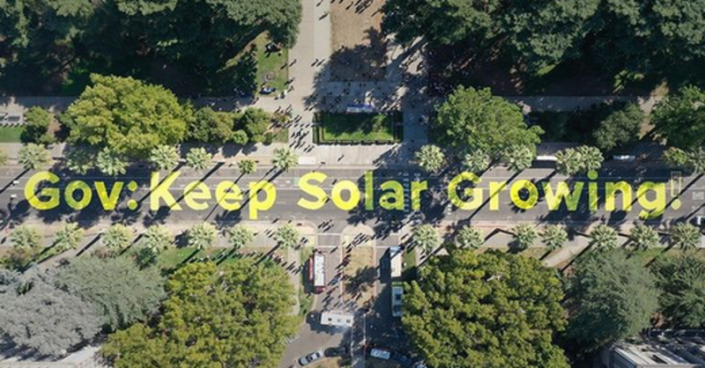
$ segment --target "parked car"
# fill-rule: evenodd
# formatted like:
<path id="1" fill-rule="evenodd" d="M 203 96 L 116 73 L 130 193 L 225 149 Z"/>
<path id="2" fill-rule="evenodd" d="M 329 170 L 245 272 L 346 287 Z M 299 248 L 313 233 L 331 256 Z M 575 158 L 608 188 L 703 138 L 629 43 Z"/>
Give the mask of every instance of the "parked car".
<path id="1" fill-rule="evenodd" d="M 335 348 L 330 348 L 325 351 L 325 356 L 328 357 L 333 357 L 344 356 L 348 355 L 348 348 L 346 347 L 333 347 Z"/>
<path id="2" fill-rule="evenodd" d="M 385 360 L 389 360 L 391 357 L 391 353 L 389 350 L 380 348 L 372 348 L 370 351 L 370 356 L 378 359 Z"/>
<path id="3" fill-rule="evenodd" d="M 324 351 L 318 350 L 306 356 L 302 357 L 299 359 L 299 363 L 301 366 L 305 366 L 320 359 L 324 356 L 323 352 Z"/>
<path id="4" fill-rule="evenodd" d="M 261 94 L 268 95 L 273 93 L 276 92 L 277 89 L 274 87 L 268 86 L 264 86 L 260 91 Z"/>
<path id="5" fill-rule="evenodd" d="M 412 362 L 411 358 L 401 353 L 397 352 L 393 352 L 391 356 L 391 359 L 400 363 L 403 367 L 407 367 L 411 366 Z"/>

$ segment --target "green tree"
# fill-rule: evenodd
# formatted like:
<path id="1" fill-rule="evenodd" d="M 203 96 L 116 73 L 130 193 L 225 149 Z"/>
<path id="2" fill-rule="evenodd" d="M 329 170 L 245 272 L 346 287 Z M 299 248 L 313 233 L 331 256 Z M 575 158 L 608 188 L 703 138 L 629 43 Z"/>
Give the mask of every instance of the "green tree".
<path id="1" fill-rule="evenodd" d="M 684 87 L 677 92 L 666 97 L 660 102 L 656 106 L 651 119 L 655 127 L 655 132 L 662 138 L 667 140 L 668 146 L 684 149 L 694 149 L 705 145 L 705 92 L 695 87 Z"/>
<path id="2" fill-rule="evenodd" d="M 630 239 L 634 244 L 637 249 L 649 249 L 658 246 L 660 241 L 658 233 L 651 227 L 641 224 L 639 224 L 631 229 L 630 235 Z"/>
<path id="3" fill-rule="evenodd" d="M 563 247 L 568 241 L 568 234 L 565 228 L 561 226 L 557 225 L 547 225 L 541 235 L 543 244 L 551 251 L 554 251 Z"/>
<path id="4" fill-rule="evenodd" d="M 153 225 L 148 228 L 140 241 L 140 245 L 145 248 L 150 250 L 154 254 L 158 254 L 173 247 L 175 239 L 173 235 L 169 230 L 169 229 L 162 225 Z"/>
<path id="5" fill-rule="evenodd" d="M 262 367 L 277 366 L 285 346 L 284 339 L 296 332 L 297 317 L 290 314 L 294 301 L 294 291 L 284 270 L 264 263 L 260 264 L 250 259 L 240 259 L 217 269 L 214 263 L 193 263 L 180 268 L 167 283 L 168 299 L 164 302 L 162 316 L 155 328 L 139 323 L 111 335 L 101 351 L 116 368 L 133 367 L 167 367 L 177 365 L 187 365 L 191 367 L 221 366 L 240 367 L 248 366 L 255 362 Z"/>
<path id="6" fill-rule="evenodd" d="M 412 245 L 421 249 L 427 252 L 431 252 L 437 248 L 440 244 L 440 239 L 438 231 L 434 227 L 426 224 L 414 227 L 412 231 Z"/>
<path id="7" fill-rule="evenodd" d="M 301 235 L 297 229 L 291 225 L 287 224 L 277 229 L 274 233 L 274 239 L 280 247 L 285 248 L 294 248 L 300 244 L 301 240 Z"/>
<path id="8" fill-rule="evenodd" d="M 102 244 L 107 248 L 110 253 L 116 255 L 127 249 L 132 244 L 133 236 L 133 231 L 125 225 L 119 224 L 114 224 L 105 230 L 101 237 Z"/>
<path id="9" fill-rule="evenodd" d="M 458 87 L 437 110 L 438 114 L 436 124 L 444 142 L 453 147 L 473 150 L 480 150 L 487 153 L 493 157 L 497 157 L 512 146 L 535 147 L 540 141 L 539 137 L 543 132 L 539 126 L 528 128 L 519 107 L 500 97 L 493 97 L 489 89 L 476 90 L 471 88 Z"/>
<path id="10" fill-rule="evenodd" d="M 14 248 L 19 249 L 35 250 L 40 248 L 42 240 L 42 235 L 38 229 L 34 227 L 26 225 L 20 225 L 12 230 L 9 236 L 10 241 Z"/>
<path id="11" fill-rule="evenodd" d="M 246 131 L 242 130 L 236 130 L 232 135 L 232 139 L 231 137 L 232 142 L 238 145 L 245 145 L 249 142 L 249 138 Z"/>
<path id="12" fill-rule="evenodd" d="M 658 294 L 654 278 L 643 265 L 638 257 L 629 258 L 625 252 L 618 250 L 614 251 L 591 253 L 578 263 L 569 283 L 568 294 L 572 296 L 568 309 L 573 310 L 567 335 L 580 344 L 582 350 L 586 352 L 594 351 L 617 340 L 633 336 L 650 325 L 650 320 L 658 305 Z"/>
<path id="13" fill-rule="evenodd" d="M 427 265 L 420 269 L 420 281 L 413 281 L 405 287 L 403 324 L 412 344 L 430 367 L 496 367 L 519 368 L 527 367 L 568 368 L 568 363 L 561 349 L 552 343 L 553 336 L 565 328 L 565 313 L 561 305 L 562 294 L 561 283 L 554 270 L 542 266 L 538 260 L 492 251 L 476 256 L 473 251 L 456 249 L 447 256 L 432 257 Z"/>
<path id="14" fill-rule="evenodd" d="M 597 147 L 601 150 L 607 152 L 617 149 L 625 149 L 630 147 L 638 141 L 641 125 L 645 119 L 645 115 L 637 103 L 627 103 L 622 107 L 618 108 L 610 113 L 600 124 L 593 134 L 593 138 Z"/>
<path id="15" fill-rule="evenodd" d="M 445 160 L 445 155 L 439 147 L 434 145 L 424 145 L 421 149 L 415 153 L 415 158 L 419 166 L 424 170 L 430 173 L 435 173 L 439 171 L 443 167 Z"/>
<path id="16" fill-rule="evenodd" d="M 264 141 L 264 135 L 268 130 L 271 119 L 270 114 L 263 110 L 258 108 L 248 108 L 243 115 L 240 121 L 248 135 L 250 141 L 256 143 L 260 143 Z"/>
<path id="17" fill-rule="evenodd" d="M 243 160 L 239 161 L 237 165 L 242 174 L 246 175 L 255 173 L 257 169 L 257 163 L 253 160 L 245 159 L 247 160 Z"/>
<path id="18" fill-rule="evenodd" d="M 473 150 L 463 156 L 463 166 L 468 170 L 476 174 L 486 171 L 491 165 L 491 158 L 487 154 L 482 151 L 478 150 Z"/>
<path id="19" fill-rule="evenodd" d="M 48 149 L 41 145 L 30 143 L 21 147 L 18 152 L 18 161 L 26 170 L 37 170 L 49 164 L 51 160 L 51 155 Z"/>
<path id="20" fill-rule="evenodd" d="M 190 167 L 196 170 L 204 170 L 208 168 L 211 164 L 212 160 L 212 155 L 207 152 L 204 148 L 191 148 L 186 156 L 186 164 Z"/>
<path id="21" fill-rule="evenodd" d="M 298 164 L 298 156 L 291 150 L 287 148 L 278 148 L 274 150 L 274 157 L 272 161 L 274 168 L 281 171 L 288 171 L 293 168 Z"/>
<path id="22" fill-rule="evenodd" d="M 222 144 L 230 140 L 233 134 L 234 119 L 231 113 L 224 112 L 215 112 L 209 107 L 199 109 L 194 115 L 194 119 L 190 127 L 189 136 L 192 140 L 207 143 L 218 143 Z"/>
<path id="23" fill-rule="evenodd" d="M 81 240 L 83 239 L 84 233 L 83 229 L 79 228 L 77 223 L 68 223 L 61 226 L 56 233 L 54 239 L 54 246 L 58 252 L 63 252 L 72 249 L 76 249 Z"/>
<path id="24" fill-rule="evenodd" d="M 513 237 L 513 244 L 517 249 L 522 250 L 528 249 L 538 239 L 539 235 L 535 228 L 529 224 L 521 224 L 516 226 L 512 229 Z"/>
<path id="25" fill-rule="evenodd" d="M 163 286 L 164 280 L 157 268 L 149 268 L 140 270 L 134 262 L 124 257 L 105 259 L 94 257 L 81 257 L 72 260 L 67 266 L 61 268 L 57 277 L 58 284 L 70 293 L 95 306 L 102 318 L 103 323 L 111 330 L 127 327 L 136 322 L 146 322 L 148 318 L 157 312 L 161 302 L 166 296 Z"/>
<path id="26" fill-rule="evenodd" d="M 697 175 L 705 173 L 705 149 L 701 147 L 686 151 L 675 147 L 671 147 L 664 153 L 663 158 L 668 165 L 672 167 L 676 167 L 685 169 Z"/>
<path id="27" fill-rule="evenodd" d="M 50 126 L 53 118 L 51 113 L 41 107 L 35 106 L 24 113 L 25 123 L 21 138 L 23 142 L 31 142 L 45 145 L 54 143 L 56 141 L 49 131 Z"/>
<path id="28" fill-rule="evenodd" d="M 98 153 L 96 160 L 96 165 L 99 170 L 104 174 L 110 176 L 118 176 L 126 174 L 127 164 L 122 157 L 122 156 L 111 150 L 112 149 L 105 148 Z"/>
<path id="29" fill-rule="evenodd" d="M 212 247 L 218 236 L 218 232 L 216 228 L 213 224 L 209 223 L 198 223 L 189 230 L 187 234 L 188 246 L 201 250 L 204 250 Z"/>
<path id="30" fill-rule="evenodd" d="M 589 234 L 590 241 L 590 245 L 599 249 L 613 249 L 618 247 L 619 240 L 617 231 L 613 228 L 607 225 L 601 224 L 595 227 Z"/>
<path id="31" fill-rule="evenodd" d="M 68 150 L 65 155 L 66 167 L 72 172 L 76 174 L 83 175 L 87 174 L 91 170 L 95 168 L 96 164 L 96 152 L 92 149 L 84 147 L 75 147 Z"/>
<path id="32" fill-rule="evenodd" d="M 604 160 L 603 156 L 599 149 L 595 147 L 585 146 L 581 146 L 576 149 L 581 158 L 581 171 L 587 172 L 600 169 Z"/>
<path id="33" fill-rule="evenodd" d="M 698 228 L 688 223 L 678 223 L 673 226 L 670 231 L 671 243 L 672 245 L 685 250 L 693 250 L 700 246 L 701 240 L 701 235 Z"/>
<path id="34" fill-rule="evenodd" d="M 587 172 L 600 169 L 604 159 L 601 152 L 595 147 L 585 146 L 581 146 L 576 148 L 568 148 L 556 154 L 557 161 L 556 166 L 556 170 L 563 175 L 574 175 L 581 172 Z"/>
<path id="35" fill-rule="evenodd" d="M 102 148 L 107 147 L 117 154 L 138 159 L 148 157 L 152 149 L 160 145 L 173 145 L 182 141 L 185 136 L 191 113 L 189 109 L 180 105 L 174 94 L 160 86 L 146 84 L 136 79 L 111 76 L 103 76 L 92 74 L 91 79 L 92 83 L 68 109 L 67 112 L 73 122 L 68 142 L 74 144 L 86 144 Z"/>
<path id="36" fill-rule="evenodd" d="M 253 240 L 255 234 L 248 228 L 242 225 L 236 225 L 229 230 L 228 234 L 230 243 L 235 250 L 239 250 L 245 247 L 250 244 Z"/>
<path id="37" fill-rule="evenodd" d="M 659 300 L 662 313 L 672 328 L 701 328 L 705 323 L 705 262 L 699 258 L 684 256 L 679 257 L 658 257 L 650 269 L 656 277 L 656 282 L 661 294 Z"/>
<path id="38" fill-rule="evenodd" d="M 530 168 L 536 156 L 534 150 L 531 148 L 523 146 L 518 146 L 514 147 L 511 147 L 503 152 L 502 153 L 502 159 L 503 163 L 507 165 L 509 169 L 516 172 L 520 172 L 529 168 Z"/>
<path id="39" fill-rule="evenodd" d="M 455 241 L 460 248 L 467 249 L 478 249 L 483 245 L 484 241 L 484 236 L 481 230 L 471 226 L 466 226 L 460 230 L 456 236 Z"/>
<path id="40" fill-rule="evenodd" d="M 178 163 L 180 159 L 180 154 L 175 146 L 159 145 L 151 150 L 150 157 L 150 162 L 159 170 L 168 170 L 174 168 Z"/>

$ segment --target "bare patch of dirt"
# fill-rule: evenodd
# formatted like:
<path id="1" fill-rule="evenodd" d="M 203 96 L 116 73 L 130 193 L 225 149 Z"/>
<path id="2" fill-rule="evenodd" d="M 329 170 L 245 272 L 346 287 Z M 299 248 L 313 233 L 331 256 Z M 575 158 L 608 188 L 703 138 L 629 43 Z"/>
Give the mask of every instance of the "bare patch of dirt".
<path id="1" fill-rule="evenodd" d="M 337 81 L 377 81 L 384 80 L 386 73 L 386 58 L 387 42 L 381 31 L 381 25 L 383 16 L 381 8 L 384 4 L 384 0 L 334 0 L 331 4 L 332 44 L 333 54 L 331 58 L 331 79 Z"/>

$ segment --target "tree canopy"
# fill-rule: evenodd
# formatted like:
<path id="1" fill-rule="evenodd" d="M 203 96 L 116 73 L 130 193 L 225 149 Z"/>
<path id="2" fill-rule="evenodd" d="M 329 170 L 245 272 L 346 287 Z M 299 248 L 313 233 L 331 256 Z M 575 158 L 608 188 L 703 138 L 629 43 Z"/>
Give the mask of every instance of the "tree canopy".
<path id="1" fill-rule="evenodd" d="M 579 262 L 569 284 L 569 291 L 571 307 L 574 311 L 568 330 L 568 336 L 581 344 L 584 351 L 594 351 L 609 343 L 634 335 L 650 325 L 650 319 L 658 306 L 658 293 L 655 283 L 655 279 L 643 265 L 641 260 L 636 257 L 628 258 L 626 252 L 619 250 L 590 253 L 586 258 Z"/>
<path id="2" fill-rule="evenodd" d="M 705 37 L 705 0 L 688 1 L 686 7 L 684 1 L 652 1 L 644 2 L 624 0 L 603 1 L 595 0 L 548 0 L 528 2 L 504 2 L 499 0 L 479 1 L 390 0 L 385 3 L 384 29 L 393 33 L 399 42 L 407 44 L 422 36 L 431 44 L 446 48 L 471 46 L 476 53 L 505 56 L 523 71 L 533 73 L 576 58 L 586 53 L 607 69 L 618 71 L 625 68 L 632 70 L 645 70 L 663 60 L 690 60 L 705 54 L 701 46 Z"/>
<path id="3" fill-rule="evenodd" d="M 491 156 L 496 157 L 514 146 L 529 147 L 534 153 L 536 144 L 541 142 L 539 137 L 543 132 L 540 127 L 536 126 L 529 128 L 524 121 L 522 113 L 519 107 L 500 97 L 493 96 L 489 89 L 476 90 L 472 88 L 465 88 L 461 86 L 452 93 L 444 103 L 437 108 L 438 114 L 436 124 L 444 142 L 451 146 L 458 148 L 483 151 Z"/>
<path id="4" fill-rule="evenodd" d="M 296 316 L 291 315 L 294 293 L 284 270 L 278 267 L 264 264 L 256 264 L 253 260 L 242 259 L 217 269 L 214 263 L 198 263 L 190 264 L 178 270 L 167 283 L 168 299 L 164 302 L 162 318 L 155 328 L 140 323 L 111 335 L 108 342 L 103 348 L 103 354 L 118 368 L 122 367 L 217 366 L 277 366 L 285 345 L 285 339 L 296 331 Z"/>
<path id="5" fill-rule="evenodd" d="M 402 322 L 413 344 L 430 366 L 440 367 L 569 367 L 561 349 L 552 343 L 554 333 L 562 331 L 566 323 L 563 309 L 560 304 L 563 295 L 560 282 L 553 270 L 543 267 L 537 260 L 491 251 L 477 256 L 472 250 L 455 249 L 449 256 L 432 257 L 428 265 L 420 269 L 421 282 L 413 281 L 407 286 L 404 298 L 404 315 Z"/>
<path id="6" fill-rule="evenodd" d="M 135 322 L 143 322 L 159 308 L 160 302 L 166 297 L 163 286 L 164 281 L 157 269 L 153 268 L 139 269 L 133 261 L 126 257 L 103 259 L 92 257 L 81 257 L 73 260 L 66 266 L 60 269 L 57 279 L 58 283 L 66 290 L 94 306 L 100 314 L 103 324 L 112 330 L 127 327 Z"/>
<path id="7" fill-rule="evenodd" d="M 181 105 L 174 94 L 160 86 L 147 84 L 132 78 L 105 76 L 94 74 L 91 78 L 92 83 L 67 110 L 72 122 L 68 143 L 85 144 L 101 147 L 106 147 L 116 154 L 123 155 L 133 158 L 148 158 L 151 150 L 160 145 L 173 145 L 180 142 L 184 139 L 191 116 L 190 108 Z"/>
<path id="8" fill-rule="evenodd" d="M 679 257 L 659 257 L 651 269 L 656 277 L 658 287 L 662 292 L 659 301 L 662 313 L 672 327 L 677 328 L 701 328 L 705 323 L 705 262 L 699 258 L 684 256 Z"/>
<path id="9" fill-rule="evenodd" d="M 668 96 L 657 105 L 652 117 L 652 121 L 655 126 L 655 130 L 658 135 L 667 140 L 668 146 L 689 150 L 691 150 L 705 145 L 705 91 L 694 87 L 686 87 L 673 94 Z"/>
<path id="10" fill-rule="evenodd" d="M 100 318 L 91 304 L 82 300 L 78 297 L 56 287 L 54 275 L 34 269 L 22 275 L 0 270 L 0 326 L 0 330 L 13 343 L 22 349 L 41 355 L 59 357 L 65 354 L 67 350 L 92 338 L 101 330 Z"/>

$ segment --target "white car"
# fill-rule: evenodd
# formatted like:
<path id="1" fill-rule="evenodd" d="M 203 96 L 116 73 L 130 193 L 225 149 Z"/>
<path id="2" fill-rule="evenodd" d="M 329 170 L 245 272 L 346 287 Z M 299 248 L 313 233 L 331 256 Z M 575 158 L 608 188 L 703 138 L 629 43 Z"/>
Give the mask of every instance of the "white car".
<path id="1" fill-rule="evenodd" d="M 305 366 L 311 363 L 320 359 L 324 356 L 324 354 L 322 350 L 318 350 L 306 356 L 302 357 L 299 359 L 299 363 L 301 366 Z"/>

